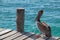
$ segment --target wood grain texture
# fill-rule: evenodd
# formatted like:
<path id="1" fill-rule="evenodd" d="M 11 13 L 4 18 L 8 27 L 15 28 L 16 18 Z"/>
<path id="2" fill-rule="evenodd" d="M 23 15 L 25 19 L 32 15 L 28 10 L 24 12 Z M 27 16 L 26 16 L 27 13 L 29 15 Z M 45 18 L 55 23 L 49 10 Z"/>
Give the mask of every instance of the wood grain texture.
<path id="1" fill-rule="evenodd" d="M 1 36 L 0 39 L 3 39 L 8 37 L 11 36 L 16 33 L 16 31 L 12 31 L 6 34 Z"/>
<path id="2" fill-rule="evenodd" d="M 24 32 L 24 11 L 26 10 L 22 9 L 17 9 L 17 15 L 16 19 L 17 29 L 18 32 Z"/>
<path id="3" fill-rule="evenodd" d="M 5 30 L 1 32 L 0 31 L 0 36 L 12 31 L 11 29 L 6 29 L 8 30 Z"/>

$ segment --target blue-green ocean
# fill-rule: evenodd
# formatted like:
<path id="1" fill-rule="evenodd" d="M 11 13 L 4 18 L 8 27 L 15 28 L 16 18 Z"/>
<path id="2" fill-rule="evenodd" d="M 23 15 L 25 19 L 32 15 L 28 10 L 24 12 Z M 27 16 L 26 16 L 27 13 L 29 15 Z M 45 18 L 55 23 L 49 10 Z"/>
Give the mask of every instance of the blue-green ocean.
<path id="1" fill-rule="evenodd" d="M 25 18 L 24 16 L 25 20 L 24 27 L 24 31 L 27 32 L 40 33 L 38 29 L 35 21 L 34 21 L 37 15 L 39 10 L 43 9 L 44 11 L 44 13 L 42 17 L 41 16 L 41 21 L 45 21 L 47 24 L 51 26 L 52 34 L 54 36 L 60 36 L 60 0 L 0 0 L 0 28 L 6 28 L 7 30 L 7 28 L 11 29 L 16 30 L 16 9 L 19 8 L 24 8 L 25 10 Z"/>

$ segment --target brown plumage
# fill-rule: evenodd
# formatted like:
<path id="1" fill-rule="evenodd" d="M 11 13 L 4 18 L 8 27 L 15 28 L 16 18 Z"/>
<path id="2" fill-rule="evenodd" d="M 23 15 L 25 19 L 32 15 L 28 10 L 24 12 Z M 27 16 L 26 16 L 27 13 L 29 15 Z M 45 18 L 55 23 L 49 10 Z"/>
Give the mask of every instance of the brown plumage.
<path id="1" fill-rule="evenodd" d="M 51 30 L 50 26 L 48 26 L 45 22 L 41 22 L 40 19 L 43 13 L 43 10 L 40 10 L 38 13 L 38 14 L 35 20 L 38 22 L 37 25 L 40 31 L 41 31 L 46 34 L 44 35 L 49 38 L 51 37 Z"/>

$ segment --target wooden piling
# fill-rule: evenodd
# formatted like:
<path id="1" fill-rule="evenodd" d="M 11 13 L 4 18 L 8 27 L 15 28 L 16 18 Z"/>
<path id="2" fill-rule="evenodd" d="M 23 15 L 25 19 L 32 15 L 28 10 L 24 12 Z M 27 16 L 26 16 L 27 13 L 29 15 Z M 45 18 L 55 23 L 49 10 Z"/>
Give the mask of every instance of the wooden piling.
<path id="1" fill-rule="evenodd" d="M 18 32 L 24 32 L 24 11 L 26 11 L 22 8 L 18 9 L 17 10 L 17 15 L 16 19 L 17 29 Z"/>

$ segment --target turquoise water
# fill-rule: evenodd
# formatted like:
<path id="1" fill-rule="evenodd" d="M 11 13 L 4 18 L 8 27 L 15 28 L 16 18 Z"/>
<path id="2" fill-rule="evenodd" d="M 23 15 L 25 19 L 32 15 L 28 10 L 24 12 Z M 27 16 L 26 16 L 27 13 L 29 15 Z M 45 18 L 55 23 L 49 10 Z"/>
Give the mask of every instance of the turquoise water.
<path id="1" fill-rule="evenodd" d="M 16 9 L 18 8 L 22 8 L 20 7 L 25 8 L 25 18 L 24 31 L 29 32 L 39 33 L 38 28 L 37 30 L 37 26 L 34 20 L 39 10 L 43 9 L 44 11 L 44 13 L 41 19 L 41 21 L 45 21 L 47 24 L 51 26 L 52 31 L 52 35 L 55 36 L 60 36 L 60 0 L 0 0 L 0 28 L 7 28 L 5 29 L 9 28 L 15 30 L 16 30 Z"/>

